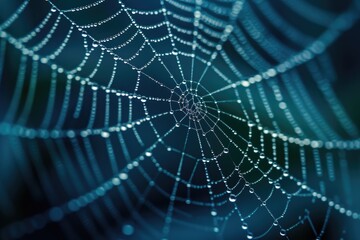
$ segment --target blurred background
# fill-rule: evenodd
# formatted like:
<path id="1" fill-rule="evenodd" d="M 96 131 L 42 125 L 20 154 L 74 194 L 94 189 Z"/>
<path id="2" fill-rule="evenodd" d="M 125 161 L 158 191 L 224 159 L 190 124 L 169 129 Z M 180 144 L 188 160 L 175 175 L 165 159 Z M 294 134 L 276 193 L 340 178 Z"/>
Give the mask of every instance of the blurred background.
<path id="1" fill-rule="evenodd" d="M 12 1 L 0 0 L 0 235 L 2 239 L 254 239 L 358 239 L 359 233 L 360 195 L 356 189 L 359 184 L 360 64 L 360 43 L 359 1 L 301 0 L 237 1 L 129 1 Z M 291 139 L 319 140 L 309 145 Z M 262 80 L 252 82 L 255 76 L 261 76 Z M 318 49 L 312 44 L 321 42 Z"/>

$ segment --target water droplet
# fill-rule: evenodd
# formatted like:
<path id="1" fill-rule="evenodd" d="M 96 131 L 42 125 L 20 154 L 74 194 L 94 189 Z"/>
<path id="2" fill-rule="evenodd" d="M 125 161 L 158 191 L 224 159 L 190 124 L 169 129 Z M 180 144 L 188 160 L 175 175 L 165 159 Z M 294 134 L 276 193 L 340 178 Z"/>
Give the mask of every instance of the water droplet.
<path id="1" fill-rule="evenodd" d="M 235 202 L 236 200 L 236 195 L 234 194 L 230 194 L 229 199 L 230 202 Z"/>
<path id="2" fill-rule="evenodd" d="M 56 207 L 52 208 L 49 212 L 49 218 L 53 221 L 59 221 L 63 218 L 64 214 L 62 209 L 59 207 Z"/>
<path id="3" fill-rule="evenodd" d="M 126 180 L 128 178 L 128 174 L 126 173 L 121 173 L 120 172 L 119 177 L 121 180 Z"/>
<path id="4" fill-rule="evenodd" d="M 145 156 L 150 157 L 152 156 L 152 153 L 148 151 L 146 153 L 145 151 Z"/>
<path id="5" fill-rule="evenodd" d="M 280 232 L 281 237 L 282 236 L 286 236 L 286 230 L 285 229 L 281 229 Z"/>
<path id="6" fill-rule="evenodd" d="M 248 228 L 248 224 L 245 222 L 243 222 L 242 227 L 242 229 L 246 230 Z"/>
<path id="7" fill-rule="evenodd" d="M 253 239 L 253 235 L 250 231 L 247 235 L 247 239 Z"/>
<path id="8" fill-rule="evenodd" d="M 194 12 L 194 17 L 196 18 L 200 18 L 201 14 L 201 12 L 197 10 L 197 11 Z"/>
<path id="9" fill-rule="evenodd" d="M 177 56 L 179 52 L 178 49 L 174 48 L 172 52 L 172 54 L 176 56 L 176 54 Z"/>
<path id="10" fill-rule="evenodd" d="M 226 154 L 229 153 L 229 149 L 228 148 L 224 148 L 223 152 Z"/>
<path id="11" fill-rule="evenodd" d="M 229 33 L 233 30 L 233 26 L 231 25 L 227 25 L 225 29 L 226 32 Z"/>
<path id="12" fill-rule="evenodd" d="M 134 227 L 131 225 L 127 224 L 123 226 L 122 229 L 123 234 L 128 236 L 133 234 L 134 232 Z"/>
<path id="13" fill-rule="evenodd" d="M 101 134 L 102 137 L 104 138 L 108 138 L 110 135 L 110 133 L 106 131 L 102 131 Z"/>
<path id="14" fill-rule="evenodd" d="M 115 176 L 112 180 L 112 184 L 116 186 L 120 184 L 120 179 L 116 177 Z"/>
<path id="15" fill-rule="evenodd" d="M 255 123 L 251 122 L 253 121 L 248 121 L 248 126 L 251 127 L 255 126 Z"/>
<path id="16" fill-rule="evenodd" d="M 251 84 L 247 81 L 243 81 L 241 82 L 242 86 L 247 87 L 251 86 L 249 85 Z"/>
<path id="17" fill-rule="evenodd" d="M 259 159 L 264 159 L 265 158 L 265 154 L 264 153 L 260 153 L 259 157 L 261 158 Z"/>
<path id="18" fill-rule="evenodd" d="M 218 215 L 217 214 L 217 212 L 215 211 L 211 211 L 211 215 L 214 216 Z"/>

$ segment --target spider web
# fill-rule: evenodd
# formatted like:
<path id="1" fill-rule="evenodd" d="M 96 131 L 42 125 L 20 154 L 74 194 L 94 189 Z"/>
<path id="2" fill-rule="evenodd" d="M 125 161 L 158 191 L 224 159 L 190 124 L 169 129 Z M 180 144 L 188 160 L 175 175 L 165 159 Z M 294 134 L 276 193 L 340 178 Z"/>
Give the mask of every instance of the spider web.
<path id="1" fill-rule="evenodd" d="M 138 239 L 156 238 L 182 239 L 186 237 L 207 236 L 211 238 L 278 238 L 291 239 L 303 232 L 307 237 L 321 239 L 327 231 L 339 237 L 347 235 L 348 227 L 358 223 L 359 217 L 356 190 L 356 173 L 351 174 L 360 148 L 358 128 L 346 114 L 333 89 L 333 83 L 336 78 L 327 50 L 343 32 L 352 27 L 359 15 L 359 4 L 354 1 L 338 14 L 307 1 L 215 1 L 197 0 L 123 1 L 26 1 L 19 4 L 9 4 L 10 12 L 0 26 L 0 69 L 1 115 L 0 132 L 4 155 L 1 182 L 1 209 L 8 220 L 1 221 L 2 238 L 49 237 L 49 231 L 59 228 L 64 237 L 71 239 L 84 237 L 116 239 L 126 237 Z M 28 203 L 14 190 L 27 188 Z M 31 203 L 33 207 L 23 212 L 15 206 Z M 337 230 L 329 229 L 332 221 L 339 225 Z M 27 22 L 29 14 L 34 20 Z"/>

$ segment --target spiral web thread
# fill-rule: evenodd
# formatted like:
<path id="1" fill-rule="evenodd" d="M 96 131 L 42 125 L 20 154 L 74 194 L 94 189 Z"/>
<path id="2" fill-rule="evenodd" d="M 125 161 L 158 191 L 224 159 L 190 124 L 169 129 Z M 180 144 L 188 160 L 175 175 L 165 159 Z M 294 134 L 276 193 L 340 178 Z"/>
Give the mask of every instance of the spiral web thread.
<path id="1" fill-rule="evenodd" d="M 332 210 L 356 221 L 360 219 L 351 201 L 351 178 L 348 165 L 360 149 L 358 130 L 346 114 L 331 87 L 335 77 L 326 50 L 342 33 L 353 25 L 359 14 L 355 2 L 339 16 L 305 1 L 280 1 L 284 8 L 323 30 L 316 36 L 287 21 L 271 1 L 246 1 L 164 0 L 144 6 L 137 2 L 107 1 L 101 0 L 85 4 L 49 1 L 39 2 L 26 0 L 22 3 L 6 21 L 1 24 L 0 77 L 9 65 L 6 53 L 11 51 L 18 64 L 16 81 L 1 77 L 0 86 L 12 81 L 13 86 L 0 126 L 0 135 L 7 138 L 18 160 L 33 166 L 40 177 L 37 181 L 25 168 L 20 169 L 21 177 L 32 188 L 41 189 L 53 207 L 2 228 L 2 236 L 19 238 L 36 231 L 42 231 L 51 222 L 66 222 L 67 216 L 79 212 L 85 228 L 95 236 L 100 234 L 91 226 L 104 220 L 105 214 L 110 214 L 119 226 L 123 225 L 121 208 L 126 208 L 148 237 L 170 237 L 173 224 L 217 235 L 222 234 L 228 221 L 234 218 L 241 228 L 237 230 L 249 239 L 264 237 L 274 231 L 285 238 L 302 225 L 311 225 L 314 237 L 322 238 Z M 15 31 L 14 25 L 23 21 L 33 3 L 46 10 L 38 23 L 24 33 Z M 311 208 L 325 206 L 322 228 L 316 229 L 312 224 Z M 162 224 L 154 226 L 139 212 L 143 206 L 161 219 Z M 206 220 L 198 222 L 187 209 L 198 208 L 205 212 Z M 164 199 L 165 204 L 159 206 L 151 202 L 150 191 Z M 290 219 L 292 208 L 302 208 L 302 215 Z M 285 41 L 272 34 L 269 25 L 285 35 Z M 64 60 L 65 52 L 77 55 L 79 61 Z M 122 232 L 128 236 L 134 232 L 133 225 L 126 225 Z M 261 216 L 265 216 L 263 229 L 255 226 Z M 317 92 L 324 104 L 318 104 L 313 91 Z M 334 182 L 341 182 L 341 190 L 332 188 Z M 45 165 L 53 164 L 53 170 L 47 174 Z M 47 155 L 41 156 L 40 145 L 46 149 Z M 96 150 L 97 146 L 106 149 L 102 153 Z M 170 188 L 163 184 L 164 179 L 171 184 Z M 322 107 L 327 109 L 327 115 L 322 113 Z M 301 205 L 297 202 L 307 202 L 306 206 Z"/>

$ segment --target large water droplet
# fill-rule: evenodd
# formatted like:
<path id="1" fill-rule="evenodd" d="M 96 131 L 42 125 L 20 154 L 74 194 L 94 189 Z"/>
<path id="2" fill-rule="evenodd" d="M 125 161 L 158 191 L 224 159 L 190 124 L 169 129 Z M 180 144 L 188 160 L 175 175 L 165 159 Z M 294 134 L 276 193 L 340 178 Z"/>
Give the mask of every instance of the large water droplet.
<path id="1" fill-rule="evenodd" d="M 242 225 L 242 229 L 246 230 L 248 227 L 247 223 L 245 221 Z"/>
<path id="2" fill-rule="evenodd" d="M 247 235 L 247 239 L 253 239 L 253 235 L 250 231 Z"/>
<path id="3" fill-rule="evenodd" d="M 172 52 L 172 54 L 176 56 L 176 54 L 177 56 L 179 52 L 178 49 L 174 48 Z"/>
<path id="4" fill-rule="evenodd" d="M 236 200 L 236 195 L 234 194 L 230 194 L 229 199 L 230 202 L 235 202 Z"/>

